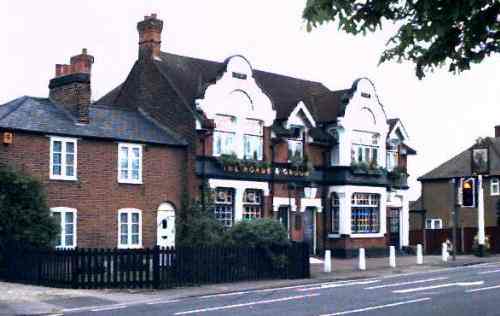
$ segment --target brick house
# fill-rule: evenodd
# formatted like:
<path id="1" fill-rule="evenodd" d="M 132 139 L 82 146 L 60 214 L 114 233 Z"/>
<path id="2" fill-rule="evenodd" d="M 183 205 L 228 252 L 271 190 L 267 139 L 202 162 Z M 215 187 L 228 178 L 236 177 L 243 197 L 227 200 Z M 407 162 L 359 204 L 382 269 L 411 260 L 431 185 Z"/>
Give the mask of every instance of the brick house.
<path id="1" fill-rule="evenodd" d="M 422 184 L 422 191 L 418 207 L 422 212 L 425 211 L 425 228 L 430 229 L 448 228 L 452 227 L 453 218 L 451 213 L 453 205 L 453 187 L 450 182 L 450 179 L 460 177 L 466 178 L 472 176 L 471 165 L 471 149 L 473 147 L 468 148 L 449 160 L 425 174 L 418 179 Z M 484 176 L 483 180 L 485 221 L 485 227 L 498 227 L 500 222 L 500 125 L 495 128 L 495 137 L 488 137 L 483 140 L 489 149 L 490 170 L 488 175 Z M 477 227 L 477 207 L 461 207 L 459 210 L 459 227 Z M 422 221 L 418 215 L 411 222 L 411 230 L 422 229 Z"/>
<path id="2" fill-rule="evenodd" d="M 62 246 L 96 247 L 165 245 L 175 234 L 168 222 L 179 210 L 180 193 L 185 191 L 195 198 L 207 189 L 215 191 L 215 217 L 228 227 L 238 221 L 264 217 L 277 219 L 287 228 L 291 239 L 308 241 L 313 251 L 330 248 L 339 256 L 349 256 L 360 247 L 366 247 L 368 252 L 380 252 L 390 243 L 402 248 L 408 245 L 409 222 L 407 172 L 407 156 L 417 154 L 409 145 L 408 135 L 400 119 L 388 119 L 371 80 L 364 78 L 357 79 L 347 89 L 332 91 L 320 83 L 253 69 L 249 61 L 241 55 L 228 57 L 223 63 L 162 52 L 161 47 L 162 22 L 153 14 L 138 23 L 139 41 L 138 59 L 123 82 L 96 102 L 90 105 L 90 70 L 93 58 L 85 52 L 72 58 L 70 65 L 56 65 L 56 77 L 51 81 L 49 99 L 24 97 L 0 106 L 0 132 L 13 135 L 13 142 L 0 147 L 0 162 L 7 162 L 36 175 L 47 185 L 50 205 L 63 224 L 71 222 L 62 237 L 74 238 L 74 243 Z"/>

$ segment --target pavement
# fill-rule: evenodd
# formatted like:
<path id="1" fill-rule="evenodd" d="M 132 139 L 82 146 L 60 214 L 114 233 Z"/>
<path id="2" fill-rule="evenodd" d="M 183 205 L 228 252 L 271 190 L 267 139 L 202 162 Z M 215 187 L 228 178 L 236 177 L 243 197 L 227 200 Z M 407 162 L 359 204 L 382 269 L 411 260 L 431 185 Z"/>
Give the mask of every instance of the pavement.
<path id="1" fill-rule="evenodd" d="M 241 282 L 226 284 L 218 284 L 162 290 L 141 289 L 137 290 L 120 290 L 116 289 L 100 290 L 81 290 L 61 289 L 10 283 L 0 282 L 0 316 L 13 315 L 68 315 L 72 314 L 101 313 L 131 306 L 146 306 L 151 307 L 212 297 L 216 300 L 233 297 L 247 293 L 273 293 L 308 286 L 333 282 L 356 282 L 352 280 L 371 279 L 381 277 L 387 278 L 424 273 L 457 267 L 480 266 L 491 264 L 500 264 L 500 256 L 493 256 L 482 258 L 471 256 L 457 256 L 457 260 L 443 263 L 440 256 L 424 256 L 424 265 L 417 265 L 415 256 L 397 257 L 397 268 L 390 268 L 388 258 L 368 258 L 366 271 L 359 271 L 357 267 L 357 259 L 332 259 L 332 273 L 324 273 L 321 258 L 311 259 L 311 279 L 289 280 L 276 280 L 249 282 Z M 278 302 L 285 298 L 278 296 Z"/>

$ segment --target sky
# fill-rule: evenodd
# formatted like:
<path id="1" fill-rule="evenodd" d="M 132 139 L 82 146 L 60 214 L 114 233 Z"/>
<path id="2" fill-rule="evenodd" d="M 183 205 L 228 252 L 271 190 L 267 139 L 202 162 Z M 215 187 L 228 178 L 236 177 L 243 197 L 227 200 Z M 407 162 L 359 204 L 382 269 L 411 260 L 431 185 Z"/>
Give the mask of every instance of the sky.
<path id="1" fill-rule="evenodd" d="M 181 1 L 165 0 L 132 1 L 124 0 L 53 0 L 49 1 L 1 0 L 0 5 L 0 104 L 24 95 L 46 97 L 48 93 L 48 82 L 54 75 L 54 64 L 69 62 L 69 57 L 77 54 L 85 47 L 95 58 L 92 73 L 93 100 L 98 98 L 124 81 L 137 57 L 138 43 L 136 23 L 151 13 L 156 13 L 164 22 L 161 50 L 183 55 L 219 61 L 237 53 L 246 56 L 254 68 L 320 82 L 332 90 L 349 88 L 354 80 L 360 77 L 368 77 L 373 81 L 388 117 L 400 117 L 410 136 L 410 142 L 419 154 L 409 159 L 411 198 L 416 199 L 421 192 L 417 178 L 472 145 L 478 137 L 494 136 L 494 126 L 500 123 L 500 55 L 489 58 L 479 65 L 474 65 L 470 71 L 457 75 L 447 72 L 446 68 L 439 69 L 422 80 L 416 78 L 412 64 L 392 62 L 378 65 L 379 57 L 395 28 L 392 24 L 385 24 L 382 31 L 364 37 L 348 35 L 338 31 L 335 23 L 323 26 L 308 33 L 301 15 L 306 0 L 233 0 L 203 1 L 185 0 Z"/>

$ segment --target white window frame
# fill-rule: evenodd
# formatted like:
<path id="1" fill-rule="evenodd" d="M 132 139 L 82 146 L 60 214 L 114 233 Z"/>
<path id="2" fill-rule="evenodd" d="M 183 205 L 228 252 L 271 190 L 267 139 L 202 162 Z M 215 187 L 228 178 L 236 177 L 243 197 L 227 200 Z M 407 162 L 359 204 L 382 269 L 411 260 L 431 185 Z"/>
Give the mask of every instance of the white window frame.
<path id="1" fill-rule="evenodd" d="M 123 143 L 118 143 L 118 171 L 117 178 L 119 183 L 132 184 L 143 184 L 143 175 L 142 177 L 143 169 L 143 147 L 141 144 Z M 132 163 L 131 154 L 132 150 L 137 148 L 139 149 L 139 175 L 138 179 L 132 179 Z M 127 170 L 128 170 L 127 174 L 128 178 L 122 178 L 121 173 L 121 154 L 122 156 L 121 149 L 124 148 L 128 148 L 127 165 L 128 163 Z"/>
<path id="2" fill-rule="evenodd" d="M 73 208 L 65 207 L 53 207 L 55 208 L 50 208 L 51 216 L 54 216 L 54 213 L 61 213 L 60 221 L 58 224 L 60 228 L 60 244 L 55 247 L 57 249 L 74 249 L 77 244 L 77 209 Z M 72 245 L 66 245 L 66 222 L 65 218 L 67 213 L 73 213 L 73 238 Z"/>
<path id="3" fill-rule="evenodd" d="M 500 181 L 498 177 L 494 177 L 490 178 L 490 192 L 491 196 L 495 196 L 500 195 Z"/>
<path id="4" fill-rule="evenodd" d="M 52 180 L 66 180 L 73 181 L 77 180 L 77 160 L 78 162 L 77 155 L 77 138 L 58 137 L 52 136 L 50 138 L 50 158 L 49 169 L 50 167 L 49 174 L 50 174 L 49 178 Z M 54 150 L 54 142 L 57 141 L 61 142 L 61 175 L 57 175 L 53 173 L 53 168 L 54 162 L 53 158 Z M 74 143 L 74 162 L 73 167 L 74 169 L 73 176 L 66 176 L 66 168 L 67 167 L 66 162 L 67 150 L 66 152 L 67 143 Z"/>
<path id="5" fill-rule="evenodd" d="M 425 225 L 425 229 L 432 230 L 438 229 L 442 229 L 443 228 L 443 224 L 442 219 L 438 218 L 428 218 L 430 219 L 426 219 Z M 430 225 L 427 224 L 430 223 Z"/>
<path id="6" fill-rule="evenodd" d="M 117 245 L 119 249 L 139 249 L 143 247 L 142 236 L 142 210 L 133 208 L 126 208 L 118 210 L 118 215 L 117 220 L 118 228 Z M 131 219 L 133 214 L 139 214 L 139 227 L 138 231 L 139 237 L 138 244 L 132 244 L 132 223 Z M 122 245 L 121 240 L 121 214 L 127 214 L 127 226 L 128 224 L 127 233 L 127 243 Z"/>

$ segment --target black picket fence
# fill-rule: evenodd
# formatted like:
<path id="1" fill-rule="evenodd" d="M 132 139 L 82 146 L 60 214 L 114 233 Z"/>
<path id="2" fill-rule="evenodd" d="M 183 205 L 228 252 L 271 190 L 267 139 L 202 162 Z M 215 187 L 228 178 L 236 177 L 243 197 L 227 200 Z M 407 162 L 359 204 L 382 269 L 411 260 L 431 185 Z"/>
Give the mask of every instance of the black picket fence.
<path id="1" fill-rule="evenodd" d="M 20 248 L 8 250 L 4 255 L 4 265 L 0 277 L 7 281 L 49 286 L 75 288 L 167 288 L 181 286 L 249 280 L 256 280 L 286 278 L 306 278 L 310 277 L 308 244 L 303 243 L 293 243 L 287 247 L 277 247 L 272 249 L 250 248 L 184 248 L 122 249 L 29 250 Z"/>

